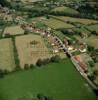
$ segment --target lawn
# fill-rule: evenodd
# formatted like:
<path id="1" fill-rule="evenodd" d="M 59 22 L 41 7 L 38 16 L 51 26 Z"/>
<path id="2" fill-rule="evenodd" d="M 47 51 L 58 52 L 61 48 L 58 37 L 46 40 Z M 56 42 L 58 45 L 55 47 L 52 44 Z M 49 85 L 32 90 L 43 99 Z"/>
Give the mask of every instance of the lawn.
<path id="1" fill-rule="evenodd" d="M 20 62 L 21 67 L 24 68 L 25 63 L 26 64 L 30 64 L 28 65 L 32 64 L 36 64 L 37 60 L 41 58 L 42 59 L 51 57 L 51 53 L 49 51 L 40 35 L 36 35 L 31 34 L 27 35 L 16 37 L 16 46 L 18 51 Z"/>
<path id="2" fill-rule="evenodd" d="M 13 47 L 11 39 L 4 39 L 0 40 L 0 69 L 5 70 L 12 71 L 15 67 L 14 55 L 13 51 Z"/>
<path id="3" fill-rule="evenodd" d="M 97 100 L 96 96 L 94 94 L 91 89 L 87 84 L 82 78 L 80 75 L 75 69 L 72 63 L 67 59 L 66 60 L 59 62 L 61 63 L 54 64 L 50 64 L 41 68 L 37 68 L 33 70 L 24 71 L 16 72 L 16 73 L 5 76 L 5 78 L 1 79 L 0 80 L 0 100 L 17 100 L 17 98 L 26 95 L 36 95 L 38 93 L 42 93 L 53 97 L 53 100 Z"/>

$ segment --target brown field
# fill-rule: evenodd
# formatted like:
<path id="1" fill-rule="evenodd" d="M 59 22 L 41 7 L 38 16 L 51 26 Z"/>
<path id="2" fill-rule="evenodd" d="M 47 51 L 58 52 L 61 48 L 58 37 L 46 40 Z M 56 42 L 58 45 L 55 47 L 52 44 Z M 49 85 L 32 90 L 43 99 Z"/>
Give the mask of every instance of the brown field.
<path id="1" fill-rule="evenodd" d="M 5 70 L 12 71 L 15 67 L 14 55 L 13 51 L 13 47 L 11 39 L 3 39 L 1 40 L 0 41 L 0 68 L 1 70 Z"/>
<path id="2" fill-rule="evenodd" d="M 4 31 L 4 37 L 5 35 L 5 34 L 16 35 L 24 34 L 24 30 L 19 26 L 12 26 L 10 27 L 6 27 Z"/>
<path id="3" fill-rule="evenodd" d="M 42 59 L 51 57 L 52 56 L 51 53 L 50 54 L 45 44 L 44 43 L 44 42 L 41 37 L 41 36 L 29 34 L 30 35 L 27 35 L 16 37 L 16 46 L 18 51 L 20 62 L 21 67 L 22 67 L 23 69 L 25 64 L 31 65 L 29 64 L 36 64 L 36 62 L 40 57 Z M 32 41 L 34 44 L 31 44 Z"/>

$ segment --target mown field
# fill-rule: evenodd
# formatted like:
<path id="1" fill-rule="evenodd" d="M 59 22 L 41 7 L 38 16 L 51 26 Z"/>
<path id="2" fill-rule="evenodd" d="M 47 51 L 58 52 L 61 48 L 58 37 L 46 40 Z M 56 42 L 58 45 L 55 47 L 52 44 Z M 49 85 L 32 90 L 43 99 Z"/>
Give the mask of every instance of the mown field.
<path id="1" fill-rule="evenodd" d="M 28 35 L 27 35 L 16 37 L 16 46 L 18 51 L 20 63 L 21 67 L 24 68 L 24 65 L 27 64 L 36 64 L 37 60 L 41 58 L 41 59 L 48 58 L 52 56 L 45 44 L 42 38 L 40 37 L 42 36 L 30 34 Z"/>
<path id="2" fill-rule="evenodd" d="M 51 64 L 41 67 L 43 68 L 38 68 L 25 71 L 16 72 L 16 73 L 5 76 L 3 79 L 0 79 L 0 100 L 18 100 L 19 97 L 26 95 L 33 96 L 37 94 L 37 93 L 41 93 L 46 95 L 54 97 L 53 98 L 53 100 L 97 100 L 97 98 L 94 94 L 91 89 L 76 70 L 73 65 L 70 61 L 69 59 L 65 59 L 65 60 L 60 62 L 60 63 L 55 64 Z"/>
<path id="3" fill-rule="evenodd" d="M 0 40 L 0 69 L 5 70 L 12 71 L 15 67 L 14 54 L 13 49 L 13 45 L 11 39 L 4 39 Z"/>

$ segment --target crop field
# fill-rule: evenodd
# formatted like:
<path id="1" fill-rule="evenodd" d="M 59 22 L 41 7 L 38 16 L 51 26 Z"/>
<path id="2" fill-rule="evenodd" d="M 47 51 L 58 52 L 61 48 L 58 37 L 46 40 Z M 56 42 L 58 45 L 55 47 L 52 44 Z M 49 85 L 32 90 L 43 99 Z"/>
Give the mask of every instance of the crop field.
<path id="1" fill-rule="evenodd" d="M 94 48 L 98 48 L 98 37 L 93 35 L 87 38 L 82 38 L 78 36 L 75 36 L 76 38 L 82 42 L 84 42 L 90 45 L 96 47 Z"/>
<path id="2" fill-rule="evenodd" d="M 56 8 L 55 8 L 51 11 L 54 12 L 63 12 L 64 13 L 76 15 L 80 13 L 74 9 L 67 7 L 58 7 Z"/>
<path id="3" fill-rule="evenodd" d="M 94 24 L 96 25 L 91 25 L 87 27 L 90 31 L 94 31 L 98 32 L 98 24 Z"/>
<path id="4" fill-rule="evenodd" d="M 24 34 L 24 30 L 19 26 L 9 26 L 11 27 L 6 27 L 4 31 L 4 37 L 5 35 L 6 34 L 13 35 L 17 35 Z"/>
<path id="5" fill-rule="evenodd" d="M 90 34 L 90 31 L 89 31 L 83 27 L 79 28 L 73 28 L 73 31 L 78 32 Z"/>
<path id="6" fill-rule="evenodd" d="M 43 20 L 44 24 L 45 24 L 50 27 L 54 29 L 63 28 L 73 28 L 74 26 L 70 24 L 68 24 L 65 22 L 60 21 L 53 18 L 49 18 L 51 19 Z"/>
<path id="7" fill-rule="evenodd" d="M 0 40 L 0 69 L 5 70 L 12 71 L 15 67 L 14 55 L 13 51 L 13 47 L 11 39 L 4 39 Z"/>
<path id="8" fill-rule="evenodd" d="M 38 59 L 41 58 L 42 59 L 51 57 L 51 54 L 45 44 L 42 38 L 40 37 L 42 36 L 36 35 L 28 34 L 30 35 L 27 35 L 16 37 L 16 46 L 18 51 L 20 62 L 21 67 L 24 68 L 24 65 L 27 64 L 35 64 Z"/>
<path id="9" fill-rule="evenodd" d="M 31 97 L 34 96 L 39 93 L 47 95 L 52 97 L 53 99 L 54 100 L 97 100 L 97 98 L 93 92 L 92 91 L 88 84 L 83 80 L 79 73 L 80 72 L 77 72 L 73 65 L 70 61 L 71 60 L 66 59 L 65 60 L 58 63 L 51 64 L 44 66 L 40 68 L 37 68 L 33 70 L 22 71 L 16 72 L 16 73 L 5 76 L 5 78 L 1 79 L 0 80 L 0 100 L 20 100 L 19 98 L 26 95 L 31 96 Z"/>
<path id="10" fill-rule="evenodd" d="M 34 2 L 39 1 L 41 0 L 19 0 L 25 3 L 26 2 L 30 3 L 28 2 Z M 10 0 L 6 0 L 10 2 L 12 1 Z"/>
<path id="11" fill-rule="evenodd" d="M 85 41 L 90 45 L 95 46 L 93 47 L 98 48 L 98 37 L 94 36 L 90 36 L 92 37 L 87 38 Z"/>
<path id="12" fill-rule="evenodd" d="M 75 22 L 81 23 L 85 25 L 91 24 L 94 23 L 92 24 L 97 23 L 98 23 L 98 21 L 96 20 L 87 19 L 77 18 L 70 17 L 62 16 L 59 17 L 58 15 L 56 18 L 66 21 Z"/>

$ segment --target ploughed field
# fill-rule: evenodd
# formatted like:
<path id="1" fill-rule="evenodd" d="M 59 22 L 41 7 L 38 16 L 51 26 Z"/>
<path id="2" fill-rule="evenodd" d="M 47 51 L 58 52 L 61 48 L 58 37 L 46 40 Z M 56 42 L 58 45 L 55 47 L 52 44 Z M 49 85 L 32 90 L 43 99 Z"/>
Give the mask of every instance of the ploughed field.
<path id="1" fill-rule="evenodd" d="M 6 76 L 2 79 L 0 79 L 0 100 L 19 100 L 17 99 L 25 95 L 34 96 L 39 93 L 44 94 L 50 96 L 52 96 L 53 100 L 97 100 L 96 96 L 94 94 L 91 89 L 88 85 L 82 78 L 79 73 L 79 71 L 78 73 L 69 59 L 64 59 L 64 60 L 58 63 L 51 64 L 44 66 L 40 68 L 31 69 L 26 71 L 20 71 L 13 74 L 10 74 Z"/>

